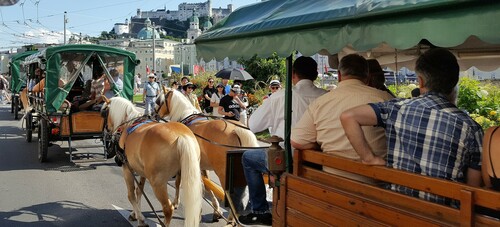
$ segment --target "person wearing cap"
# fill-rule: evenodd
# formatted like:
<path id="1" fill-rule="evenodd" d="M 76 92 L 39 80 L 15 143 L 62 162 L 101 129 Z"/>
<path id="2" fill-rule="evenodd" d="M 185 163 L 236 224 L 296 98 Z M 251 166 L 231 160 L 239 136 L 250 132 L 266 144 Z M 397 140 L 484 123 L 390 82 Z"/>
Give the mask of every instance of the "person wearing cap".
<path id="1" fill-rule="evenodd" d="M 212 94 L 210 105 L 213 109 L 213 116 L 222 117 L 224 116 L 220 114 L 219 113 L 218 109 L 221 98 L 225 96 L 225 91 L 224 86 L 222 83 L 218 83 L 216 87 L 216 92 Z"/>
<path id="2" fill-rule="evenodd" d="M 249 194 L 249 198 L 252 208 L 252 213 L 239 217 L 240 222 L 247 225 L 255 224 L 272 225 L 272 219 L 266 199 L 266 190 L 262 175 L 269 173 L 267 165 L 267 156 L 264 149 L 246 150 L 242 157 L 242 163 L 246 180 L 248 184 Z M 294 85 L 292 89 L 292 127 L 307 109 L 308 105 L 316 99 L 328 92 L 315 86 L 313 82 L 317 77 L 317 64 L 312 58 L 302 56 L 295 60 L 292 67 L 292 84 Z M 285 90 L 281 90 L 276 92 L 258 107 L 250 117 L 248 126 L 252 132 L 256 133 L 269 129 L 270 135 L 284 138 L 285 134 L 284 130 L 285 126 L 284 114 L 285 106 Z"/>
<path id="3" fill-rule="evenodd" d="M 145 105 L 145 110 L 144 114 L 146 115 L 150 115 L 154 113 L 155 103 L 157 95 L 158 96 L 160 89 L 159 85 L 155 81 L 156 76 L 152 73 L 148 75 L 148 82 L 144 84 L 143 93 L 143 101 Z"/>
<path id="4" fill-rule="evenodd" d="M 274 93 L 281 89 L 281 84 L 279 80 L 271 80 L 270 85 L 269 83 L 269 88 L 271 92 L 267 94 L 267 95 L 263 97 L 263 100 L 266 100 L 268 98 Z"/>
<path id="5" fill-rule="evenodd" d="M 311 103 L 300 119 L 292 129 L 291 136 L 291 144 L 294 148 L 303 150 L 308 149 L 320 150 L 326 153 L 352 160 L 359 160 L 359 157 L 347 138 L 339 118 L 342 112 L 351 108 L 373 102 L 382 102 L 393 98 L 389 93 L 369 86 L 365 83 L 369 72 L 367 59 L 357 54 L 349 54 L 341 59 L 339 65 L 339 71 L 341 78 L 337 88 L 320 97 Z M 383 128 L 368 127 L 364 127 L 363 130 L 371 146 L 377 155 L 384 156 L 387 152 L 387 147 Z M 330 173 L 355 180 L 372 184 L 377 183 L 370 178 L 344 172 L 336 169 L 324 167 L 323 170 Z"/>
<path id="6" fill-rule="evenodd" d="M 198 99 L 196 95 L 193 91 L 197 88 L 197 86 L 191 82 L 187 82 L 183 87 L 184 94 L 186 98 L 188 98 L 192 105 L 201 112 L 202 112 L 199 104 Z"/>
<path id="7" fill-rule="evenodd" d="M 229 94 L 223 97 L 220 101 L 218 110 L 219 114 L 221 114 L 226 119 L 238 121 L 240 120 L 240 112 L 243 107 L 244 109 L 244 104 L 240 99 L 238 95 L 241 93 L 241 89 L 239 85 L 234 85 L 230 90 Z"/>

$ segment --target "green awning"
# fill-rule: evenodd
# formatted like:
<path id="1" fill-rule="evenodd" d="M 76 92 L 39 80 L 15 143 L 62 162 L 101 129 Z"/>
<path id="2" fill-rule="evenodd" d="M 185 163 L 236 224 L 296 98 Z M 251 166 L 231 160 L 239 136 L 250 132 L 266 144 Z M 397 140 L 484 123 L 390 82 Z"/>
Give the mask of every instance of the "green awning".
<path id="1" fill-rule="evenodd" d="M 53 112 L 57 111 L 64 101 L 71 89 L 77 79 L 78 75 L 84 67 L 92 54 L 96 54 L 102 59 L 110 59 L 110 62 L 105 62 L 106 67 L 116 67 L 115 63 L 119 62 L 120 66 L 123 70 L 123 90 L 119 91 L 113 83 L 112 88 L 116 94 L 118 91 L 120 95 L 132 101 L 133 93 L 135 68 L 138 62 L 134 53 L 120 49 L 106 46 L 83 44 L 77 44 L 75 45 L 69 45 L 49 47 L 25 58 L 23 64 L 27 65 L 32 63 L 45 64 L 46 78 L 45 94 L 44 96 L 47 112 Z M 63 66 L 64 62 L 76 62 L 79 67 L 71 73 L 68 73 L 67 67 Z M 67 78 L 60 78 L 63 74 Z"/>
<path id="2" fill-rule="evenodd" d="M 270 56 L 273 52 L 277 52 L 280 56 L 289 56 L 291 52 L 295 50 L 299 51 L 304 55 L 312 55 L 323 50 L 333 54 L 341 52 L 343 48 L 348 47 L 357 51 L 367 51 L 384 43 L 392 48 L 403 50 L 414 47 L 424 39 L 436 46 L 447 47 L 454 47 L 461 44 L 470 37 L 474 36 L 489 44 L 500 44 L 500 23 L 496 23 L 500 17 L 500 1 L 446 0 L 396 0 L 392 1 L 382 0 L 317 0 L 313 1 L 293 0 L 270 0 L 240 8 L 195 40 L 198 57 L 207 60 L 215 58 L 219 60 L 228 57 L 232 59 L 248 58 L 256 54 L 262 57 Z"/>
<path id="3" fill-rule="evenodd" d="M 10 86 L 10 90 L 14 93 L 19 93 L 22 86 L 24 86 L 26 82 L 26 74 L 21 72 L 21 62 L 27 57 L 37 52 L 35 51 L 28 51 L 14 55 L 11 59 L 9 63 L 10 67 L 11 77 Z"/>

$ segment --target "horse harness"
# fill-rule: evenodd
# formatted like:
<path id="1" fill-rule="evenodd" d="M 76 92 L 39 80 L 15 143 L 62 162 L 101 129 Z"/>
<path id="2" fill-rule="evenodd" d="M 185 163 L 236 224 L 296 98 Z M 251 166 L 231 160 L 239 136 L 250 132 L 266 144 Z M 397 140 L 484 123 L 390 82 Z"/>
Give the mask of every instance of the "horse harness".
<path id="1" fill-rule="evenodd" d="M 117 150 L 115 161 L 119 167 L 125 164 L 131 173 L 134 173 L 133 169 L 129 166 L 125 153 L 125 147 L 122 149 L 119 145 L 119 141 L 121 136 L 122 130 L 120 126 L 128 123 L 133 122 L 131 126 L 127 130 L 128 134 L 132 133 L 139 127 L 147 123 L 157 122 L 151 119 L 150 119 L 148 115 L 144 115 L 136 118 L 134 118 L 119 125 L 116 130 L 112 133 L 110 143 L 110 147 Z M 140 185 L 142 181 L 140 183 L 135 176 L 133 178 L 134 180 L 156 217 L 162 227 L 166 226 L 157 213 L 153 206 L 151 202 Z M 109 113 L 108 109 L 101 110 L 101 115 L 105 120 L 105 125 L 107 125 L 107 117 Z"/>
<path id="2" fill-rule="evenodd" d="M 171 90 L 167 92 L 164 96 L 165 104 L 167 111 L 168 112 L 170 112 L 168 104 L 168 96 L 174 92 Z M 155 103 L 159 106 L 157 110 L 156 108 L 156 112 L 157 114 L 161 106 L 160 99 L 156 99 Z"/>

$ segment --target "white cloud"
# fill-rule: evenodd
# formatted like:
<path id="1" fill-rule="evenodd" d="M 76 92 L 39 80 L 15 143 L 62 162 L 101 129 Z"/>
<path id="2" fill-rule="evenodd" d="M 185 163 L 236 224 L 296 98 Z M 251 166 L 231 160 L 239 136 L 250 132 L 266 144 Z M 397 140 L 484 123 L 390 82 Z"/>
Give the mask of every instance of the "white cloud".
<path id="1" fill-rule="evenodd" d="M 39 29 L 34 29 L 26 31 L 21 38 L 22 39 L 26 42 L 29 43 L 43 43 L 54 44 L 54 43 L 58 44 L 63 43 L 64 36 L 63 31 L 51 31 L 41 28 L 37 28 Z M 72 34 L 71 32 L 67 30 L 66 39 L 67 41 Z"/>

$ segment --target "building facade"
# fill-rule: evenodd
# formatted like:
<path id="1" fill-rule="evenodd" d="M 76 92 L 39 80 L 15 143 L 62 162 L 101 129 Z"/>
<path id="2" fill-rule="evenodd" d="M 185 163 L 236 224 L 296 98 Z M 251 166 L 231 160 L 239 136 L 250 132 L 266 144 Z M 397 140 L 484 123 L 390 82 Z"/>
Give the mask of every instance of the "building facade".
<path id="1" fill-rule="evenodd" d="M 214 22 L 218 22 L 223 18 L 229 15 L 233 10 L 233 4 L 228 4 L 227 8 L 212 8 L 211 0 L 206 1 L 208 2 L 198 3 L 182 3 L 178 5 L 178 10 L 167 10 L 165 5 L 164 9 L 158 9 L 154 11 L 142 11 L 138 8 L 136 15 L 131 18 L 160 18 L 170 20 L 174 20 L 185 21 L 194 16 L 205 17 L 210 17 L 214 18 Z"/>

